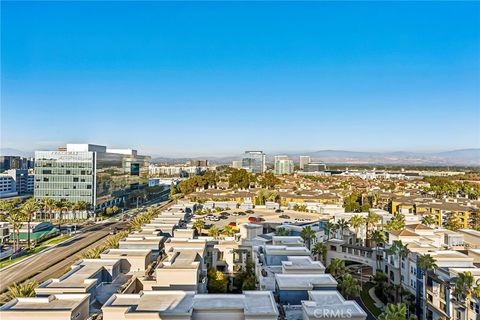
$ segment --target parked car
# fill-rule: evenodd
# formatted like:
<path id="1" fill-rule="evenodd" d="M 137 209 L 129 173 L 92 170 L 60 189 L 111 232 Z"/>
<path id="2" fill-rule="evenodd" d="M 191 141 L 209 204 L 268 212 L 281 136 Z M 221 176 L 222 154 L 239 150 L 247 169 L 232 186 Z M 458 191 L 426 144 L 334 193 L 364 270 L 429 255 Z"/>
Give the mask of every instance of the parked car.
<path id="1" fill-rule="evenodd" d="M 275 210 L 276 213 L 283 213 L 284 211 L 280 209 Z"/>
<path id="2" fill-rule="evenodd" d="M 249 214 L 253 214 L 255 212 L 252 210 L 246 210 L 245 212 Z"/>
<path id="3" fill-rule="evenodd" d="M 232 214 L 233 216 L 237 216 L 240 214 L 237 212 L 233 212 Z"/>
<path id="4" fill-rule="evenodd" d="M 237 226 L 236 222 L 231 222 L 230 221 L 229 226 L 236 227 Z"/>
<path id="5" fill-rule="evenodd" d="M 286 219 L 290 219 L 290 216 L 286 215 L 287 214 L 283 214 L 279 216 L 279 218 Z"/>
<path id="6" fill-rule="evenodd" d="M 250 216 L 248 219 L 249 222 L 258 222 L 258 219 L 256 217 Z"/>
<path id="7" fill-rule="evenodd" d="M 247 214 L 244 212 L 238 212 L 238 215 L 240 216 L 244 216 Z"/>

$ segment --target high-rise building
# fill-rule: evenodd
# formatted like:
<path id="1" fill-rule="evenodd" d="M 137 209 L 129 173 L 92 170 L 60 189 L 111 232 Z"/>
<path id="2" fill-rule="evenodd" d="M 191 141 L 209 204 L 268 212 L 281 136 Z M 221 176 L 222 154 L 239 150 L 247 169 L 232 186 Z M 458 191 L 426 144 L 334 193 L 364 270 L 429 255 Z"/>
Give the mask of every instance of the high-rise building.
<path id="1" fill-rule="evenodd" d="M 140 174 L 147 171 L 150 157 L 137 155 L 137 151 L 130 149 L 108 149 L 104 146 L 88 144 L 69 144 L 58 151 L 36 151 L 34 197 L 38 200 L 47 197 L 58 201 L 64 199 L 72 202 L 85 201 L 94 208 L 104 207 L 121 202 L 130 191 L 138 188 L 140 183 Z"/>
<path id="2" fill-rule="evenodd" d="M 278 175 L 289 174 L 293 174 L 294 170 L 294 164 L 292 160 L 291 160 L 286 156 L 275 156 L 274 169 L 275 174 Z"/>
<path id="3" fill-rule="evenodd" d="M 309 156 L 300 156 L 299 158 L 300 162 L 299 160 L 299 166 L 301 170 L 303 170 L 306 163 L 307 164 L 311 163 L 311 157 Z"/>
<path id="4" fill-rule="evenodd" d="M 264 151 L 245 151 L 245 154 L 243 159 L 242 160 L 242 167 L 246 169 L 247 169 L 253 173 L 264 173 L 266 169 L 266 155 L 262 152 Z"/>
<path id="5" fill-rule="evenodd" d="M 241 169 L 242 167 L 242 160 L 235 160 L 233 161 L 232 162 L 232 167 L 237 169 Z"/>
<path id="6" fill-rule="evenodd" d="M 34 165 L 33 166 L 34 161 L 33 158 L 29 158 L 17 156 L 0 156 L 0 172 L 2 172 L 13 169 L 33 169 Z"/>
<path id="7" fill-rule="evenodd" d="M 309 163 L 304 165 L 304 172 L 316 172 L 325 171 L 326 169 L 326 164 L 324 163 Z"/>

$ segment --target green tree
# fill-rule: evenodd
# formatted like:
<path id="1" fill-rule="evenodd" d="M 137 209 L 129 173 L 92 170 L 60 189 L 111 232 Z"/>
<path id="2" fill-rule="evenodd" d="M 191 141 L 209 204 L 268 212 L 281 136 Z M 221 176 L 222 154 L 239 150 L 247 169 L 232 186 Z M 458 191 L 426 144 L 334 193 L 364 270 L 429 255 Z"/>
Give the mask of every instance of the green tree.
<path id="1" fill-rule="evenodd" d="M 397 257 L 398 267 L 398 275 L 397 280 L 398 278 L 399 283 L 396 287 L 396 295 L 397 301 L 402 300 L 401 290 L 403 290 L 402 284 L 401 281 L 401 263 L 402 259 L 407 257 L 410 252 L 408 248 L 408 244 L 402 244 L 404 243 L 400 240 L 395 240 L 387 251 L 388 256 L 389 255 L 393 255 Z"/>
<path id="2" fill-rule="evenodd" d="M 219 237 L 221 233 L 220 234 L 220 230 L 217 227 L 213 226 L 209 229 L 208 234 L 208 236 L 215 238 L 215 239 Z"/>
<path id="3" fill-rule="evenodd" d="M 104 252 L 102 251 L 105 251 L 106 247 L 102 245 L 103 246 L 98 246 L 87 251 L 82 254 L 81 257 L 83 259 L 98 259 L 100 258 L 100 254 Z"/>
<path id="4" fill-rule="evenodd" d="M 193 223 L 193 227 L 197 230 L 198 235 L 202 235 L 202 231 L 205 227 L 205 221 L 200 219 L 199 219 Z"/>
<path id="5" fill-rule="evenodd" d="M 360 285 L 359 285 L 357 280 L 353 278 L 351 274 L 345 274 L 341 279 L 339 283 L 339 288 L 341 292 L 344 297 L 350 300 L 350 299 L 358 297 L 360 292 Z"/>
<path id="6" fill-rule="evenodd" d="M 290 232 L 290 231 L 282 227 L 280 227 L 275 230 L 275 235 L 278 236 L 289 236 Z"/>
<path id="7" fill-rule="evenodd" d="M 337 231 L 337 225 L 330 221 L 329 221 L 325 223 L 324 227 L 324 231 L 327 235 L 327 240 L 330 240 L 332 235 Z"/>
<path id="8" fill-rule="evenodd" d="M 278 178 L 272 173 L 264 173 L 263 175 L 259 177 L 259 184 L 264 188 L 269 189 L 273 189 L 282 182 L 279 178 Z"/>
<path id="9" fill-rule="evenodd" d="M 455 283 L 454 293 L 456 296 L 458 302 L 465 301 L 465 309 L 466 315 L 465 319 L 470 319 L 469 314 L 470 304 L 472 296 L 474 293 L 478 294 L 480 290 L 479 289 L 475 289 L 475 285 L 478 288 L 480 285 L 480 279 L 475 284 L 475 280 L 471 272 L 467 271 L 459 274 L 457 279 Z"/>
<path id="10" fill-rule="evenodd" d="M 29 249 L 31 246 L 31 232 L 30 225 L 32 221 L 32 218 L 36 211 L 38 211 L 40 207 L 38 203 L 36 202 L 34 198 L 30 198 L 24 203 L 22 205 L 20 210 L 21 210 L 24 216 L 27 220 L 27 227 L 28 239 L 27 241 Z"/>
<path id="11" fill-rule="evenodd" d="M 355 229 L 355 235 L 357 239 L 360 228 L 365 224 L 365 219 L 361 216 L 357 214 L 353 216 L 352 217 L 349 222 L 351 226 L 351 227 Z"/>
<path id="12" fill-rule="evenodd" d="M 430 226 L 435 224 L 435 218 L 431 215 L 426 215 L 422 217 L 422 224 L 427 225 L 425 226 Z"/>
<path id="13" fill-rule="evenodd" d="M 246 264 L 245 268 L 236 274 L 234 280 L 234 284 L 237 289 L 246 290 L 256 290 L 257 286 L 257 281 L 254 270 L 254 265 L 249 259 L 246 263 Z"/>
<path id="14" fill-rule="evenodd" d="M 386 240 L 387 240 L 385 234 L 382 230 L 375 230 L 372 234 L 372 239 L 375 243 L 376 252 L 375 250 L 376 256 L 376 266 L 377 270 L 380 270 L 380 267 L 381 255 L 379 255 L 379 250 L 380 244 L 385 244 Z"/>
<path id="15" fill-rule="evenodd" d="M 405 216 L 399 213 L 397 213 L 386 223 L 385 228 L 388 232 L 402 230 L 405 228 Z"/>
<path id="16" fill-rule="evenodd" d="M 417 318 L 413 316 L 407 317 L 407 308 L 405 304 L 401 303 L 399 304 L 387 304 L 387 306 L 385 312 L 381 314 L 378 318 L 380 320 L 414 320 Z"/>
<path id="17" fill-rule="evenodd" d="M 18 249 L 19 243 L 19 230 L 21 229 L 22 223 L 24 219 L 24 216 L 20 208 L 12 207 L 9 214 L 8 219 L 7 219 L 12 228 L 13 234 L 14 249 L 15 251 Z"/>
<path id="18" fill-rule="evenodd" d="M 208 283 L 208 292 L 211 293 L 226 293 L 228 288 L 228 280 L 222 272 L 218 271 L 211 267 L 209 267 L 207 271 Z"/>
<path id="19" fill-rule="evenodd" d="M 244 169 L 233 169 L 229 177 L 229 188 L 236 188 L 245 189 L 249 188 L 250 184 L 254 180 L 253 176 Z"/>
<path id="20" fill-rule="evenodd" d="M 370 246 L 370 241 L 369 241 L 371 237 L 371 230 L 376 227 L 376 226 L 380 220 L 379 216 L 373 212 L 371 211 L 370 211 L 365 219 L 366 233 L 366 243 L 369 248 Z"/>
<path id="21" fill-rule="evenodd" d="M 359 212 L 361 209 L 361 204 L 360 206 L 361 198 L 358 194 L 354 192 L 348 196 L 344 198 L 344 207 L 346 212 Z"/>
<path id="22" fill-rule="evenodd" d="M 35 281 L 31 280 L 20 284 L 15 283 L 9 287 L 8 286 L 8 291 L 5 296 L 3 302 L 7 302 L 15 298 L 30 297 L 35 297 L 35 289 L 38 285 L 39 284 Z"/>
<path id="23" fill-rule="evenodd" d="M 231 237 L 237 233 L 235 229 L 231 226 L 230 225 L 226 225 L 222 228 L 221 232 L 223 235 Z"/>
<path id="24" fill-rule="evenodd" d="M 456 231 L 462 228 L 463 226 L 459 218 L 456 213 L 451 213 L 448 213 L 446 222 L 445 223 L 445 228 L 454 231 Z"/>
<path id="25" fill-rule="evenodd" d="M 326 244 L 321 242 L 316 242 L 312 249 L 312 254 L 316 255 L 318 261 L 322 261 L 324 265 L 326 262 L 327 248 Z"/>
<path id="26" fill-rule="evenodd" d="M 300 234 L 300 235 L 306 244 L 307 248 L 310 250 L 312 240 L 316 239 L 316 235 L 314 230 L 310 227 L 312 226 L 305 226 L 302 230 Z"/>
<path id="27" fill-rule="evenodd" d="M 343 218 L 342 218 L 338 220 L 337 225 L 337 230 L 338 228 L 341 232 L 341 237 L 343 240 L 344 234 L 344 230 L 349 228 L 349 222 L 347 221 Z"/>
<path id="28" fill-rule="evenodd" d="M 345 261 L 344 261 L 340 259 L 336 258 L 331 260 L 329 265 L 326 269 L 326 272 L 329 273 L 337 279 L 341 278 L 347 271 L 345 264 Z"/>
<path id="29" fill-rule="evenodd" d="M 424 273 L 428 270 L 431 270 L 439 268 L 438 267 L 436 263 L 434 258 L 430 255 L 428 254 L 425 254 L 418 256 L 416 264 L 422 271 L 422 273 Z"/>

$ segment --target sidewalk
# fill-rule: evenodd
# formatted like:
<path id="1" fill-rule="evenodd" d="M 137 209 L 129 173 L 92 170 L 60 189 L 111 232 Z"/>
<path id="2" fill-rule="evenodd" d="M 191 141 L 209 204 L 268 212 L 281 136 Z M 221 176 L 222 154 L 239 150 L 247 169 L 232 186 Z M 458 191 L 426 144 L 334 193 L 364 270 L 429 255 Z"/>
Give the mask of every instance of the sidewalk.
<path id="1" fill-rule="evenodd" d="M 384 304 L 376 295 L 375 292 L 375 287 L 371 287 L 368 292 L 370 296 L 374 301 L 375 302 L 375 306 L 381 310 L 384 310 L 385 305 Z"/>

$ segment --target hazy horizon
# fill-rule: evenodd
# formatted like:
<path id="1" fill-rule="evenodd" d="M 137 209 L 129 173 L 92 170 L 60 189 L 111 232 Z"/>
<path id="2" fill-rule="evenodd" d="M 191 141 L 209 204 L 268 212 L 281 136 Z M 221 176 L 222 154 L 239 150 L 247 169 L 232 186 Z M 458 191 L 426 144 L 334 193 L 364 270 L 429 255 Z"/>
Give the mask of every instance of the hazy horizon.
<path id="1" fill-rule="evenodd" d="M 478 56 L 480 49 L 480 3 L 470 2 L 296 2 L 246 2 L 181 3 L 149 2 L 1 2 L 1 39 L 1 147 L 23 150 L 50 149 L 66 143 L 90 143 L 137 149 L 142 153 L 165 156 L 231 156 L 249 149 L 261 149 L 268 153 L 338 150 L 376 152 L 435 152 L 480 147 L 480 66 Z"/>

